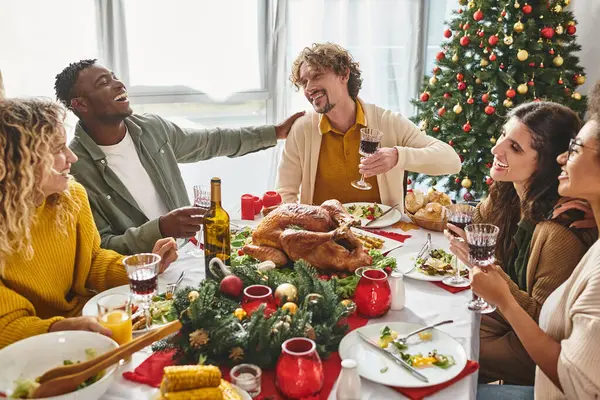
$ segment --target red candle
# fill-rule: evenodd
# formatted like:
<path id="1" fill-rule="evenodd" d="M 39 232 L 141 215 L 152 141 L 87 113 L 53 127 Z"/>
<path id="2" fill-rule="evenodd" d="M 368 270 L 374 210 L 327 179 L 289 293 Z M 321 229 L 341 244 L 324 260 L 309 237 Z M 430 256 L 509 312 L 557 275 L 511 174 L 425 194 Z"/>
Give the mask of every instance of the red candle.
<path id="1" fill-rule="evenodd" d="M 383 270 L 367 268 L 362 271 L 360 280 L 355 291 L 355 301 L 358 313 L 362 316 L 368 318 L 374 318 L 382 316 L 388 312 L 391 306 L 391 289 L 387 279 L 387 275 Z"/>
<path id="2" fill-rule="evenodd" d="M 272 290 L 270 287 L 263 285 L 252 285 L 245 288 L 242 303 L 242 307 L 247 314 L 250 315 L 256 311 L 261 305 L 265 305 L 264 313 L 267 317 L 277 310 Z"/>
<path id="3" fill-rule="evenodd" d="M 255 214 L 259 214 L 261 211 L 263 206 L 263 202 L 261 198 L 257 196 L 253 196 L 254 208 L 254 212 Z"/>
<path id="4" fill-rule="evenodd" d="M 282 352 L 278 360 L 276 368 L 276 385 L 279 391 L 287 398 L 293 399 L 316 398 L 321 391 L 324 383 L 324 373 L 322 363 L 316 349 L 316 345 L 314 341 L 306 338 L 293 338 L 285 341 L 282 345 Z"/>
<path id="5" fill-rule="evenodd" d="M 254 220 L 254 214 L 255 216 L 254 207 L 254 200 L 252 195 L 250 194 L 245 194 L 241 196 L 241 216 L 242 220 Z"/>
<path id="6" fill-rule="evenodd" d="M 280 194 L 278 192 L 274 191 L 267 191 L 263 196 L 263 205 L 266 209 L 267 208 L 278 205 L 282 203 L 282 199 Z"/>

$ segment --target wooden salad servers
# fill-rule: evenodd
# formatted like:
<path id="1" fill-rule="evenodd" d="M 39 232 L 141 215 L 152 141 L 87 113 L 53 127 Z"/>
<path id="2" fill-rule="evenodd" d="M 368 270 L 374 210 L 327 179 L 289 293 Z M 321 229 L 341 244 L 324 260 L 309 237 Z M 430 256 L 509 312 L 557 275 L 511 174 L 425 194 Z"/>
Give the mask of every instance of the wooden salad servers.
<path id="1" fill-rule="evenodd" d="M 43 398 L 61 395 L 75 391 L 79 385 L 88 379 L 123 359 L 128 357 L 147 346 L 167 336 L 177 332 L 181 329 L 182 325 L 180 321 L 176 320 L 169 323 L 153 331 L 147 333 L 122 346 L 107 352 L 91 360 L 76 364 L 65 366 L 61 366 L 50 370 L 43 374 L 39 379 L 40 385 L 34 393 L 34 398 Z"/>

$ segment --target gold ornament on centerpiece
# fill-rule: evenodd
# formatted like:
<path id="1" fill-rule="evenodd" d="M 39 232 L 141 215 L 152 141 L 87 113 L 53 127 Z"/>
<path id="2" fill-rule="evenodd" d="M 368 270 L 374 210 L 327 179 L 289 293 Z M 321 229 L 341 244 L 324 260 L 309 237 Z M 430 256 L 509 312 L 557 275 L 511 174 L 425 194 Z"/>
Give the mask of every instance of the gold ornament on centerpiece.
<path id="1" fill-rule="evenodd" d="M 578 75 L 576 79 L 576 83 L 579 85 L 583 85 L 586 81 L 586 77 L 583 75 Z"/>
<path id="2" fill-rule="evenodd" d="M 293 302 L 297 301 L 297 297 L 298 293 L 297 288 L 293 285 L 289 283 L 283 283 L 276 288 L 274 295 L 278 302 L 289 301 Z"/>
<path id="3" fill-rule="evenodd" d="M 461 185 L 466 189 L 470 189 L 472 186 L 472 181 L 467 177 L 466 177 L 462 180 Z"/>
<path id="4" fill-rule="evenodd" d="M 429 84 L 433 86 L 434 85 L 437 83 L 438 79 L 437 80 L 436 76 L 432 76 L 429 80 Z"/>
<path id="5" fill-rule="evenodd" d="M 570 96 L 574 99 L 577 100 L 581 100 L 582 97 L 580 93 L 576 92 L 575 92 Z"/>
<path id="6" fill-rule="evenodd" d="M 240 320 L 240 321 L 244 319 L 247 315 L 246 311 L 242 308 L 237 308 L 234 312 L 234 316 Z"/>
<path id="7" fill-rule="evenodd" d="M 555 30 L 556 34 L 560 35 L 564 33 L 564 29 L 563 26 L 560 25 L 555 28 Z"/>
<path id="8" fill-rule="evenodd" d="M 453 108 L 453 110 L 455 114 L 459 114 L 462 113 L 463 109 L 461 105 L 460 104 L 456 104 Z"/>
<path id="9" fill-rule="evenodd" d="M 287 311 L 292 315 L 293 315 L 297 312 L 298 308 L 298 307 L 295 303 L 291 302 L 287 302 L 282 307 L 281 306 L 282 310 Z"/>
<path id="10" fill-rule="evenodd" d="M 346 308 L 345 314 L 348 315 L 349 315 L 353 314 L 356 310 L 356 306 L 355 302 L 350 299 L 345 299 L 340 302 L 340 304 Z"/>
<path id="11" fill-rule="evenodd" d="M 529 56 L 527 50 L 522 49 L 518 51 L 517 56 L 518 60 L 523 61 L 527 60 Z"/>
<path id="12" fill-rule="evenodd" d="M 457 61 L 458 63 L 459 58 L 457 54 L 454 54 L 451 59 L 452 61 L 456 63 Z"/>
<path id="13" fill-rule="evenodd" d="M 233 348 L 232 348 L 229 354 L 229 359 L 231 359 L 233 361 L 239 361 L 243 360 L 244 356 L 244 350 L 240 347 L 235 347 Z"/>
<path id="14" fill-rule="evenodd" d="M 553 64 L 558 67 L 562 66 L 564 62 L 564 59 L 559 55 L 553 59 Z"/>
<path id="15" fill-rule="evenodd" d="M 512 36 L 513 35 L 507 35 L 509 36 L 505 36 L 503 40 L 504 44 L 509 46 L 513 44 L 514 40 Z"/>
<path id="16" fill-rule="evenodd" d="M 524 24 L 519 20 L 519 21 L 515 23 L 513 27 L 515 32 L 519 33 L 523 32 L 524 28 Z"/>
<path id="17" fill-rule="evenodd" d="M 194 290 L 188 293 L 188 300 L 191 302 L 195 301 L 199 296 L 199 292 Z"/>
<path id="18" fill-rule="evenodd" d="M 513 106 L 513 102 L 509 99 L 508 98 L 503 101 L 503 105 L 507 108 L 509 108 Z"/>
<path id="19" fill-rule="evenodd" d="M 189 337 L 190 345 L 195 348 L 202 346 L 208 343 L 209 341 L 209 334 L 203 329 L 198 329 L 193 332 L 189 334 Z"/>
<path id="20" fill-rule="evenodd" d="M 520 84 L 517 88 L 518 93 L 521 94 L 526 94 L 528 91 L 528 86 L 525 84 Z"/>

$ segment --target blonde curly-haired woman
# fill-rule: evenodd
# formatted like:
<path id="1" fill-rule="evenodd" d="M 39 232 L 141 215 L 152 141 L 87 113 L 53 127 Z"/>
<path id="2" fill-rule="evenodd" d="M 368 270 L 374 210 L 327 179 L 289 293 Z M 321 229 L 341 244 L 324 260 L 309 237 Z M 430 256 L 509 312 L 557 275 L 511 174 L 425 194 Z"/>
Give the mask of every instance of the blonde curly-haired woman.
<path id="1" fill-rule="evenodd" d="M 95 318 L 79 316 L 86 301 L 96 293 L 128 282 L 120 254 L 100 248 L 100 238 L 93 220 L 85 189 L 69 177 L 70 166 L 78 159 L 66 145 L 66 135 L 64 125 L 65 109 L 57 103 L 47 100 L 28 100 L 6 99 L 0 102 L 0 348 L 27 337 L 52 331 L 77 330 L 96 331 L 110 336 L 110 331 L 101 326 Z M 157 241 L 154 251 L 163 257 L 163 271 L 176 257 L 176 243 L 171 237 Z"/>

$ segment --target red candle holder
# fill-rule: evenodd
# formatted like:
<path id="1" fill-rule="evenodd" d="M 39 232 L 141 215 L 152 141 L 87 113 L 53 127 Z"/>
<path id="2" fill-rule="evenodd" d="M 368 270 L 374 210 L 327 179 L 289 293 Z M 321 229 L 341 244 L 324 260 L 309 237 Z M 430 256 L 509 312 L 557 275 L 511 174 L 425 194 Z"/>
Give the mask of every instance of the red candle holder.
<path id="1" fill-rule="evenodd" d="M 357 312 L 362 316 L 368 318 L 376 318 L 384 315 L 390 310 L 391 304 L 391 289 L 387 279 L 387 275 L 382 269 L 363 268 L 359 274 L 360 278 L 355 291 L 355 296 L 354 300 L 357 308 Z"/>
<path id="2" fill-rule="evenodd" d="M 265 304 L 264 315 L 268 317 L 277 310 L 272 290 L 270 287 L 263 285 L 252 285 L 245 288 L 243 293 L 242 308 L 248 315 L 252 315 L 261 305 Z"/>
<path id="3" fill-rule="evenodd" d="M 254 197 L 250 194 L 245 194 L 241 196 L 241 216 L 242 220 L 254 220 L 255 213 L 254 202 Z"/>
<path id="4" fill-rule="evenodd" d="M 276 367 L 276 387 L 285 398 L 294 399 L 300 399 L 309 398 L 312 396 L 318 396 L 324 384 L 324 373 L 321 360 L 316 350 L 316 346 L 315 342 L 307 338 L 293 338 L 285 341 L 282 345 L 282 352 L 278 360 Z"/>
<path id="5" fill-rule="evenodd" d="M 254 212 L 254 214 L 257 214 L 261 212 L 263 206 L 263 202 L 261 198 L 257 196 L 253 196 Z"/>
<path id="6" fill-rule="evenodd" d="M 266 209 L 267 208 L 279 205 L 282 203 L 282 199 L 280 194 L 278 192 L 274 191 L 267 191 L 263 196 L 263 205 Z"/>

